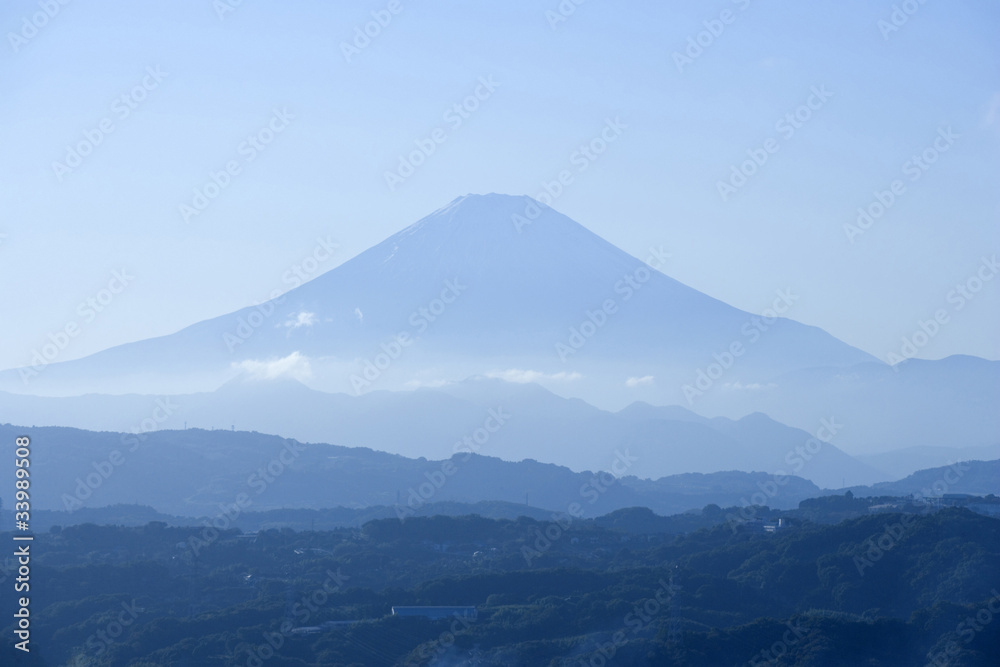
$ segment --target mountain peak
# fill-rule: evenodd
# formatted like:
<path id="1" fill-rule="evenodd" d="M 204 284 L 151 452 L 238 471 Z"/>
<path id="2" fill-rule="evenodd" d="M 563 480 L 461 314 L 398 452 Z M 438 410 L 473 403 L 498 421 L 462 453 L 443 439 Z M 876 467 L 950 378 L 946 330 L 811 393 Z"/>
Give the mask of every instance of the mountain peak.
<path id="1" fill-rule="evenodd" d="M 526 195 L 514 195 L 494 192 L 485 194 L 471 193 L 457 197 L 439 210 L 472 207 L 508 208 L 512 210 L 522 209 L 532 204 L 548 209 L 549 207 Z"/>
<path id="2" fill-rule="evenodd" d="M 559 235 L 593 235 L 581 225 L 560 214 L 550 207 L 526 195 L 514 195 L 494 193 L 482 194 L 471 193 L 456 198 L 443 207 L 434 211 L 387 240 L 391 241 L 397 237 L 404 237 L 439 229 L 454 233 L 459 230 L 465 230 L 478 235 L 489 234 L 491 241 L 519 236 L 536 223 L 540 226 L 551 228 Z M 487 238 L 480 237 L 481 242 Z"/>
<path id="3" fill-rule="evenodd" d="M 467 205 L 481 203 L 487 203 L 491 205 L 517 204 L 526 205 L 532 202 L 541 205 L 540 202 L 526 195 L 514 195 L 503 193 L 490 192 L 492 193 L 470 193 L 457 197 L 443 208 L 447 208 L 454 205 Z"/>
<path id="4" fill-rule="evenodd" d="M 518 296 L 523 307 L 530 301 L 545 302 L 543 309 L 566 301 L 566 287 L 586 298 L 572 308 L 575 312 L 590 306 L 595 294 L 610 293 L 618 279 L 634 271 L 642 263 L 564 215 L 528 196 L 491 193 L 461 196 L 345 263 L 339 273 L 356 273 L 360 281 L 369 282 L 377 274 L 383 291 L 395 292 L 419 276 L 425 287 L 440 289 L 445 280 L 456 279 L 475 284 L 476 294 L 507 295 L 505 301 Z M 326 275 L 303 287 L 305 291 L 325 289 Z M 417 304 L 427 297 L 419 296 L 410 300 Z M 554 291 L 548 301 L 545 294 Z"/>
<path id="5" fill-rule="evenodd" d="M 587 381 L 604 393 L 607 383 L 621 384 L 628 375 L 655 375 L 673 403 L 682 397 L 675 392 L 718 350 L 728 349 L 750 318 L 747 314 L 671 279 L 556 210 L 528 196 L 490 193 L 461 196 L 350 260 L 267 303 L 201 322 L 177 334 L 117 348 L 72 365 L 76 376 L 91 384 L 95 371 L 121 386 L 123 376 L 162 374 L 181 382 L 185 376 L 208 377 L 215 386 L 242 368 L 273 374 L 309 364 L 311 385 L 329 391 L 385 388 L 417 378 L 428 381 L 521 369 L 540 378 L 555 378 L 571 390 Z M 791 369 L 828 364 L 845 365 L 873 359 L 823 333 L 783 320 L 773 325 L 766 339 L 739 361 L 740 381 L 758 381 Z M 46 380 L 63 371 L 46 370 Z M 404 334 L 409 343 L 393 343 Z"/>

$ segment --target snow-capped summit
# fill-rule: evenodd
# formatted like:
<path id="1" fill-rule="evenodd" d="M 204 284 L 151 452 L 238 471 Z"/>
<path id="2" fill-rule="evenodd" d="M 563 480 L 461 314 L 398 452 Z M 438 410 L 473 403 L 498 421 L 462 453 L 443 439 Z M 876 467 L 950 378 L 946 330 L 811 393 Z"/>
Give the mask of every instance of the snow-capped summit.
<path id="1" fill-rule="evenodd" d="M 562 395 L 582 398 L 604 408 L 620 408 L 638 399 L 660 405 L 679 404 L 699 412 L 739 418 L 755 410 L 812 433 L 831 418 L 848 424 L 836 432 L 837 443 L 851 442 L 869 448 L 933 443 L 946 438 L 954 415 L 961 415 L 971 444 L 990 444 L 996 431 L 997 363 L 978 359 L 960 364 L 950 359 L 891 367 L 819 329 L 781 316 L 792 313 L 796 295 L 777 289 L 772 310 L 750 314 L 688 287 L 626 253 L 554 209 L 528 197 L 490 194 L 462 196 L 339 266 L 263 304 L 199 322 L 173 334 L 119 346 L 79 360 L 52 364 L 31 381 L 30 392 L 44 394 L 117 393 L 185 393 L 212 390 L 240 374 L 257 382 L 291 378 L 314 389 L 351 393 L 432 387 L 474 376 L 538 383 Z M 24 393 L 23 368 L 0 373 L 0 389 Z"/>

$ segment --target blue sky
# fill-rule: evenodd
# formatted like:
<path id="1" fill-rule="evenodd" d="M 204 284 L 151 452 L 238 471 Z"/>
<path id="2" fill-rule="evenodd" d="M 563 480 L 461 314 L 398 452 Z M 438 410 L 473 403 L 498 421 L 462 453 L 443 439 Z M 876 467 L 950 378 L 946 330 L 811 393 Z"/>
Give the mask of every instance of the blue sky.
<path id="1" fill-rule="evenodd" d="M 0 316 L 6 324 L 0 367 L 23 366 L 52 333 L 75 321 L 81 329 L 61 360 L 156 335 L 263 300 L 291 284 L 283 278 L 324 240 L 340 246 L 312 275 L 333 267 L 464 193 L 489 192 L 536 195 L 564 169 L 575 175 L 552 205 L 640 259 L 661 246 L 670 254 L 665 273 L 745 310 L 761 312 L 782 288 L 799 296 L 792 316 L 884 359 L 943 309 L 947 319 L 917 352 L 924 359 L 964 353 L 1000 360 L 1000 285 L 988 260 L 998 251 L 1000 206 L 1000 6 L 984 2 L 915 2 L 892 23 L 894 2 L 782 3 L 740 2 L 667 3 L 588 0 L 553 25 L 559 2 L 436 3 L 384 2 L 341 3 L 244 1 L 219 15 L 223 1 L 51 2 L 49 19 L 37 2 L 7 1 L 1 9 L 0 206 Z M 384 175 L 436 131 L 443 140 L 412 174 L 390 190 Z M 229 163 L 237 165 L 224 186 L 197 216 L 181 212 Z M 580 162 L 578 151 L 614 120 L 625 128 L 600 156 Z M 847 233 L 860 207 L 876 211 L 896 180 L 898 194 L 868 229 Z M 720 196 L 719 183 L 755 154 L 762 163 L 742 183 Z M 89 318 L 79 305 L 102 295 L 123 268 L 128 282 Z M 347 58 L 343 48 L 374 16 L 388 23 Z M 76 168 L 66 171 L 68 147 L 96 143 Z M 457 126 L 453 106 L 480 92 Z M 984 280 L 959 307 L 956 286 L 975 287 Z M 926 153 L 934 162 L 915 169 L 911 158 Z M 677 67 L 691 40 L 704 44 Z"/>

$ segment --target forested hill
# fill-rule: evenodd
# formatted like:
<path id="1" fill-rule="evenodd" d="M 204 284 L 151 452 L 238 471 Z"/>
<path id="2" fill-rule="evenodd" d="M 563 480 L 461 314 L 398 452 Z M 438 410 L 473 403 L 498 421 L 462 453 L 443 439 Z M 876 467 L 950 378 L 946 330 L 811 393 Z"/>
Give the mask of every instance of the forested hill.
<path id="1" fill-rule="evenodd" d="M 85 525 L 53 530 L 36 538 L 32 586 L 33 645 L 38 651 L 17 658 L 8 641 L 3 664 L 132 666 L 269 664 L 282 666 L 437 664 L 533 665 L 623 664 L 636 665 L 738 665 L 755 664 L 919 666 L 951 649 L 948 665 L 991 666 L 1000 652 L 1000 624 L 994 620 L 1000 607 L 1000 521 L 956 508 L 924 515 L 878 514 L 826 526 L 798 520 L 770 534 L 728 523 L 682 535 L 629 534 L 587 521 L 492 520 L 479 517 L 419 517 L 371 521 L 362 528 L 314 532 L 271 529 L 250 536 L 198 527 L 169 527 L 159 522 L 132 528 Z M 393 617 L 393 605 L 475 605 L 475 620 Z"/>

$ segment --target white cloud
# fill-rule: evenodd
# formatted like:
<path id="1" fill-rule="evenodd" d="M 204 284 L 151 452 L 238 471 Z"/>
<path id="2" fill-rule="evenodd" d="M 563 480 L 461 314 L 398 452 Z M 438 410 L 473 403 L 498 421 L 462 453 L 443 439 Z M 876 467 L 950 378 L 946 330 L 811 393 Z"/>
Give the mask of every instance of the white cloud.
<path id="1" fill-rule="evenodd" d="M 295 317 L 284 322 L 283 326 L 295 329 L 304 326 L 312 326 L 317 321 L 317 317 L 315 313 L 302 311 Z"/>
<path id="2" fill-rule="evenodd" d="M 743 384 L 739 382 L 724 384 L 722 388 L 725 390 L 740 391 L 738 390 L 751 391 L 762 391 L 772 389 L 777 387 L 777 385 L 773 383 L 764 384 L 758 383 Z"/>
<path id="3" fill-rule="evenodd" d="M 354 313 L 358 320 L 363 323 L 363 313 L 360 309 L 359 307 L 355 307 Z"/>
<path id="4" fill-rule="evenodd" d="M 259 360 L 247 360 L 232 364 L 235 368 L 244 372 L 253 379 L 269 380 L 284 377 L 289 377 L 300 381 L 308 378 L 312 375 L 309 359 L 297 351 L 283 358 L 265 361 Z"/>
<path id="5" fill-rule="evenodd" d="M 562 372 L 550 374 L 546 374 L 539 371 L 516 369 L 508 369 L 501 371 L 495 371 L 487 373 L 485 377 L 500 379 L 510 382 L 517 383 L 528 383 L 542 381 L 575 381 L 584 377 L 579 373 L 575 372 L 571 373 Z"/>
<path id="6" fill-rule="evenodd" d="M 633 387 L 645 385 L 652 385 L 654 381 L 654 376 L 650 375 L 639 377 L 630 377 L 625 381 L 626 386 L 631 388 Z"/>

